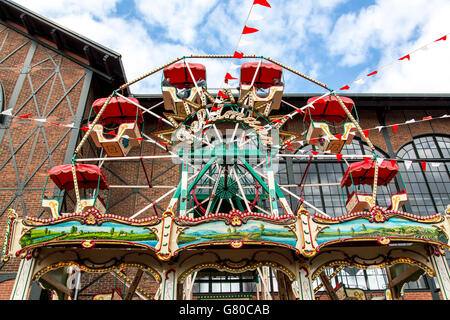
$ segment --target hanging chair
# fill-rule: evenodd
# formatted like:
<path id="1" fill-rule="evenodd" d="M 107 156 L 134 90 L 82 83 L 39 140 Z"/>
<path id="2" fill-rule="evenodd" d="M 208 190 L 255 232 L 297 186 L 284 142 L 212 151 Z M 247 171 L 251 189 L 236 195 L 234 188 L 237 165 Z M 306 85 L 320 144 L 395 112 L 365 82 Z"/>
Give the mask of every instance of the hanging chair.
<path id="1" fill-rule="evenodd" d="M 347 186 L 353 186 L 353 191 L 349 196 L 346 202 L 346 206 L 348 213 L 363 211 L 369 211 L 375 204 L 374 200 L 371 194 L 363 194 L 355 189 L 355 185 L 373 185 L 375 177 L 375 169 L 376 161 L 368 160 L 357 162 L 350 165 L 344 175 L 341 181 L 341 187 Z M 377 186 L 387 186 L 399 171 L 399 167 L 395 164 L 393 164 L 389 161 L 383 161 L 378 166 L 378 171 Z"/>
<path id="2" fill-rule="evenodd" d="M 344 145 L 352 142 L 356 128 L 355 126 L 351 121 L 343 123 L 343 129 L 340 134 L 335 134 L 331 132 L 330 123 L 341 123 L 347 120 L 347 115 L 337 100 L 336 96 L 327 96 L 325 97 L 313 97 L 307 100 L 307 104 L 311 104 L 313 106 L 306 109 L 304 116 L 304 121 L 308 126 L 308 130 L 306 136 L 307 141 L 316 146 L 323 151 L 329 151 L 335 154 L 339 154 Z M 351 113 L 354 107 L 354 103 L 352 99 L 345 97 L 341 97 L 342 101 Z"/>
<path id="3" fill-rule="evenodd" d="M 104 190 L 109 189 L 109 185 L 104 174 L 98 166 L 87 164 L 77 164 L 75 167 L 78 189 L 95 189 L 93 196 L 80 199 L 82 210 L 86 210 L 90 208 L 97 208 L 102 213 L 106 213 L 106 204 L 101 196 L 99 196 L 99 189 Z M 42 195 L 42 207 L 47 211 L 51 213 L 53 217 L 58 217 L 60 208 L 58 199 L 48 199 L 44 194 L 48 179 L 49 177 L 60 190 L 70 190 L 74 189 L 74 183 L 71 163 L 70 164 L 54 166 L 48 173 L 47 181 L 46 181 Z"/>
<path id="4" fill-rule="evenodd" d="M 96 146 L 104 149 L 108 156 L 114 157 L 117 156 L 126 156 L 132 148 L 140 146 L 140 138 L 142 138 L 143 123 L 144 121 L 142 109 L 138 107 L 139 101 L 133 98 L 112 97 L 104 112 L 100 116 L 98 123 L 93 128 L 93 133 L 92 137 Z M 95 113 L 98 114 L 108 98 L 100 98 L 95 101 L 92 106 Z M 92 127 L 91 122 L 88 127 Z"/>
<path id="5" fill-rule="evenodd" d="M 252 107 L 261 112 L 266 116 L 270 115 L 271 110 L 279 110 L 284 87 L 282 80 L 283 74 L 283 68 L 273 63 L 255 62 L 248 62 L 241 65 L 240 82 L 240 98 L 248 94 L 250 97 L 248 104 Z"/>
<path id="6" fill-rule="evenodd" d="M 206 68 L 203 64 L 180 62 L 171 65 L 163 69 L 162 90 L 165 109 L 172 111 L 177 114 L 189 114 L 190 111 L 186 109 L 183 100 L 187 100 L 197 104 L 201 104 L 202 88 L 206 88 Z"/>

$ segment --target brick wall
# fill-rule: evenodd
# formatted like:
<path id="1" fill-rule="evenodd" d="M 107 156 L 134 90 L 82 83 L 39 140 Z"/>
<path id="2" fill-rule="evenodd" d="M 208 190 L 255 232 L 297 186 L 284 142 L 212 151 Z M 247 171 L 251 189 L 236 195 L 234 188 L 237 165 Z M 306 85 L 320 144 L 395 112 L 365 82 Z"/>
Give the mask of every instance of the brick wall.
<path id="1" fill-rule="evenodd" d="M 50 215 L 41 211 L 41 195 L 49 169 L 64 162 L 71 133 L 77 134 L 78 130 L 60 126 L 74 121 L 79 106 L 82 90 L 87 73 L 85 69 L 63 56 L 52 51 L 7 27 L 0 24 L 0 79 L 4 89 L 5 101 L 5 110 L 9 107 L 13 107 L 13 115 L 17 116 L 30 114 L 30 118 L 44 118 L 50 122 L 59 123 L 59 126 L 20 118 L 5 118 L 0 128 L 0 170 L 2 179 L 0 179 L 0 229 L 3 235 L 6 225 L 9 208 L 13 209 L 21 216 L 40 216 L 47 219 Z M 17 272 L 19 261 L 12 257 L 9 262 L 1 269 L 1 273 Z M 0 284 L 0 296 L 9 298 L 12 280 Z M 47 196 L 52 197 L 54 186 L 50 183 L 46 191 Z M 2 245 L 4 240 L 2 235 L 1 240 Z"/>

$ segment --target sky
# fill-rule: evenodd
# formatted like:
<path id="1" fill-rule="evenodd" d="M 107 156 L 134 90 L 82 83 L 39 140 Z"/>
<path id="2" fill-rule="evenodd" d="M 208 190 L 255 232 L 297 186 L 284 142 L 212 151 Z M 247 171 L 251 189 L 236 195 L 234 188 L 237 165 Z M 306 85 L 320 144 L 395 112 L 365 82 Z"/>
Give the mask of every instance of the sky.
<path id="1" fill-rule="evenodd" d="M 122 60 L 128 82 L 178 57 L 206 54 L 232 54 L 236 51 L 271 58 L 319 81 L 340 93 L 448 93 L 450 88 L 450 0 L 269 0 L 270 8 L 254 4 L 252 0 L 28 0 L 14 0 L 19 4 L 69 29 L 122 55 Z M 229 59 L 213 60 L 188 59 L 194 63 L 203 63 L 207 69 L 207 84 L 210 89 L 221 87 L 226 72 L 239 79 L 239 69 L 234 68 L 244 62 L 259 60 Z M 286 70 L 284 74 L 285 93 L 325 93 L 324 89 Z M 161 71 L 151 77 L 129 87 L 133 94 L 151 94 L 160 93 Z M 255 33 L 241 34 L 245 25 L 259 30 Z M 448 34 L 448 39 L 435 41 Z M 348 84 L 349 90 L 339 90 Z M 237 87 L 237 80 L 229 84 Z M 376 70 L 374 75 L 366 76 Z"/>

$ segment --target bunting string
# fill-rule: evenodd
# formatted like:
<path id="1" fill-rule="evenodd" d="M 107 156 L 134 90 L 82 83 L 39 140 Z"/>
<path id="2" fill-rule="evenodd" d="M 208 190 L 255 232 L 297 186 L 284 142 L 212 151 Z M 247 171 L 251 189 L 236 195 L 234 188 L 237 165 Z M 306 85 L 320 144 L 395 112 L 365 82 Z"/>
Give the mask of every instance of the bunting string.
<path id="1" fill-rule="evenodd" d="M 441 37 L 418 48 L 414 50 L 409 53 L 404 55 L 396 60 L 395 60 L 388 64 L 384 65 L 373 71 L 367 74 L 366 76 L 358 78 L 348 84 L 345 85 L 338 90 L 342 90 L 340 91 L 348 90 L 355 84 L 364 84 L 367 79 L 380 73 L 380 71 L 391 67 L 395 64 L 400 62 L 404 62 L 406 61 L 411 62 L 411 56 L 419 51 L 423 51 L 428 50 L 431 46 L 436 45 L 436 43 L 440 44 L 441 42 L 446 41 L 450 33 L 448 33 Z"/>
<path id="2" fill-rule="evenodd" d="M 32 123 L 34 124 L 41 123 L 57 127 L 63 127 L 87 131 L 90 129 L 86 126 L 76 127 L 73 122 L 69 123 L 51 121 L 41 118 L 33 118 L 31 113 L 13 116 L 10 110 L 6 110 L 0 113 L 1 115 L 12 117 L 13 121 L 11 123 L 23 124 Z M 409 125 L 426 121 L 436 120 L 450 118 L 450 115 L 445 114 L 441 116 L 426 116 L 419 120 L 411 119 L 404 122 L 382 126 L 378 126 L 363 130 L 365 135 L 369 135 L 370 131 L 376 130 L 379 132 L 384 128 L 392 128 L 395 134 L 400 126 Z M 375 160 L 380 161 L 386 160 L 388 161 L 403 162 L 407 170 L 410 170 L 412 163 L 416 162 L 420 163 L 422 169 L 425 171 L 430 167 L 435 168 L 440 166 L 442 162 L 430 161 L 423 161 L 423 159 L 415 159 L 385 158 L 379 157 Z M 343 159 L 370 159 L 372 156 L 364 155 L 347 155 L 339 154 L 331 155 L 330 152 L 322 152 L 312 150 L 308 151 L 316 158 L 336 158 L 337 162 L 339 162 Z M 168 152 L 167 143 L 163 142 L 157 142 L 149 137 L 141 138 L 133 138 L 125 135 L 124 138 L 137 140 L 148 143 L 157 144 L 163 151 Z M 293 144 L 299 144 L 301 147 L 309 142 L 305 140 L 295 140 L 297 141 L 288 142 L 282 146 L 281 150 L 293 152 L 294 148 Z M 283 102 L 295 108 L 294 112 L 285 116 L 293 115 L 297 113 L 302 114 L 306 108 L 313 107 L 313 102 L 302 107 L 298 108 L 284 101 Z M 306 157 L 310 156 L 305 154 L 307 150 L 299 149 L 300 155 L 296 154 L 284 154 L 281 156 Z M 321 137 L 314 137 L 308 141 L 311 143 L 315 143 L 315 139 L 319 139 Z M 116 136 L 113 132 L 109 133 L 105 135 Z M 328 93 L 323 96 L 330 94 Z"/>

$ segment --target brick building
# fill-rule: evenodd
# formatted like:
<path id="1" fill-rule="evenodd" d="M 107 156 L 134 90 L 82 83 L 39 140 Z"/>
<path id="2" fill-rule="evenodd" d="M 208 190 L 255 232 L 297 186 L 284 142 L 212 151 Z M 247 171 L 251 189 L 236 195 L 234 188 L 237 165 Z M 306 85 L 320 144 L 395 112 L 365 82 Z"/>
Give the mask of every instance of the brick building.
<path id="1" fill-rule="evenodd" d="M 0 107 L 1 112 L 11 110 L 11 116 L 2 114 L 0 121 L 0 230 L 6 229 L 8 209 L 13 209 L 21 215 L 42 218 L 49 216 L 41 207 L 41 198 L 48 171 L 57 165 L 70 163 L 76 146 L 84 134 L 83 128 L 92 116 L 91 105 L 97 98 L 105 97 L 127 81 L 119 54 L 70 31 L 12 2 L 0 1 L 0 81 L 3 88 L 3 103 Z M 370 131 L 370 138 L 380 154 L 387 158 L 415 160 L 407 169 L 405 162 L 398 164 L 405 174 L 402 181 L 398 177 L 392 187 L 400 191 L 404 184 L 410 198 L 404 210 L 421 216 L 444 211 L 449 203 L 449 161 L 450 143 L 448 118 L 450 94 L 349 94 L 357 106 L 361 128 L 382 128 Z M 142 187 L 149 183 L 149 174 L 153 183 L 175 185 L 179 178 L 179 165 L 166 160 L 134 160 L 106 163 L 101 165 L 111 185 L 119 186 L 101 194 L 108 199 L 108 213 L 129 217 L 165 193 L 163 189 Z M 252 274 L 236 276 L 206 272 L 199 275 L 194 287 L 194 297 L 201 299 L 211 296 L 229 297 L 240 293 L 255 298 L 256 285 Z M 78 299 L 90 299 L 96 294 L 116 292 L 123 295 L 137 272 L 132 266 L 121 273 L 83 273 Z M 342 282 L 348 287 L 364 288 L 367 298 L 382 295 L 387 283 L 380 283 L 386 274 L 362 270 L 342 274 L 332 281 Z M 336 216 L 342 215 L 344 209 L 336 186 L 305 189 L 305 194 L 309 193 L 315 206 Z M 431 277 L 423 276 L 416 282 L 407 285 L 405 299 L 440 299 L 439 290 Z M 0 299 L 9 299 L 19 265 L 19 259 L 12 258 L 0 265 Z M 333 174 L 345 171 L 342 163 L 321 160 L 314 163 L 308 179 L 321 182 L 333 182 Z M 280 163 L 279 182 L 298 184 L 302 170 L 308 161 L 288 160 Z M 62 199 L 64 213 L 73 211 L 75 203 L 73 192 L 62 192 L 50 183 L 43 195 Z M 158 285 L 150 273 L 143 273 L 135 298 L 148 296 L 148 292 L 155 293 Z M 161 115 L 164 111 L 162 106 L 156 106 L 162 99 L 162 95 L 135 95 L 141 105 Z M 130 156 L 166 154 L 152 144 L 144 143 L 131 151 Z M 162 126 L 151 115 L 144 113 L 144 134 L 149 137 Z M 101 157 L 104 153 L 89 139 L 80 152 L 86 158 Z M 301 107 L 314 94 L 284 95 L 285 102 Z M 169 200 L 164 200 L 142 214 L 142 218 L 159 215 L 165 210 Z M 46 292 L 36 282 L 31 287 L 29 299 L 47 299 Z M 300 134 L 304 129 L 300 120 L 288 122 L 289 130 Z M 347 152 L 364 152 L 364 142 L 357 140 Z M 276 273 L 270 279 L 273 296 L 279 295 Z M 315 299 L 327 299 L 327 294 L 319 289 Z M 416 120 L 395 130 L 390 125 Z M 425 169 L 420 166 L 420 161 L 426 161 L 428 165 Z M 288 105 L 283 105 L 280 111 L 289 111 Z M 296 199 L 288 198 L 294 208 Z M 127 88 L 122 94 L 132 96 Z M 381 192 L 380 202 L 387 201 Z"/>

